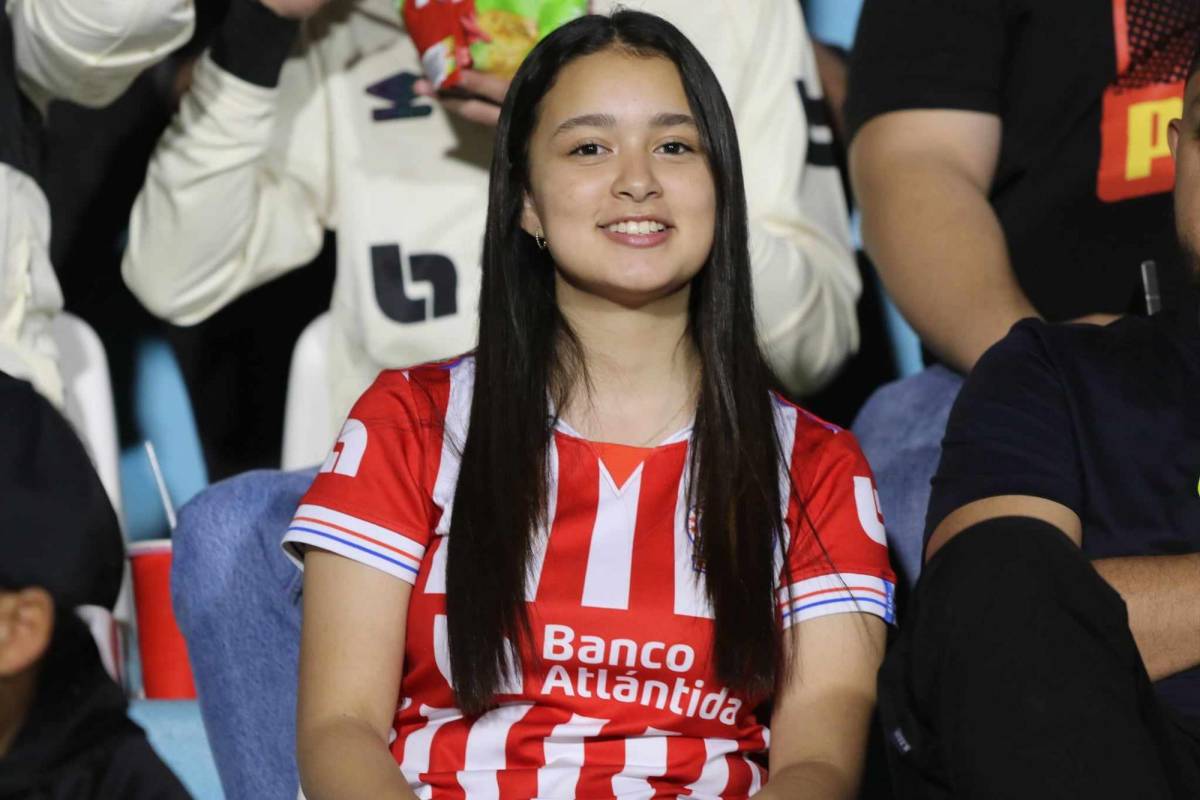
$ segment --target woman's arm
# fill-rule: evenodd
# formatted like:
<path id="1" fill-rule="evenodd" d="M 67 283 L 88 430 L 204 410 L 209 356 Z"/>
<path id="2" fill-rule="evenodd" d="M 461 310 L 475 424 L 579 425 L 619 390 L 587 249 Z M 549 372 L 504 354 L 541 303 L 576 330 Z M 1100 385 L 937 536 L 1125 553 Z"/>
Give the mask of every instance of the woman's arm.
<path id="1" fill-rule="evenodd" d="M 415 798 L 388 748 L 388 736 L 395 712 L 402 675 L 407 613 L 412 585 L 383 572 L 328 552 L 310 548 L 305 557 L 304 595 L 297 725 L 297 754 L 303 791 L 308 800 L 331 798 L 341 800 L 389 798 L 399 800 Z"/>
<path id="2" fill-rule="evenodd" d="M 23 88 L 44 115 L 51 99 L 64 99 L 90 107 L 106 106 L 122 94 L 140 73 L 186 43 L 193 33 L 195 18 L 193 0 L 127 0 L 100 2 L 93 0 L 8 0 L 7 5 L 16 41 L 16 61 Z"/>
<path id="3" fill-rule="evenodd" d="M 825 616 L 798 623 L 784 632 L 789 674 L 785 688 L 777 698 L 772 719 L 769 761 L 771 779 L 756 798 L 796 798 L 828 800 L 856 798 L 862 772 L 868 731 L 876 700 L 876 676 L 885 650 L 886 626 L 881 618 L 865 613 L 845 613 Z"/>

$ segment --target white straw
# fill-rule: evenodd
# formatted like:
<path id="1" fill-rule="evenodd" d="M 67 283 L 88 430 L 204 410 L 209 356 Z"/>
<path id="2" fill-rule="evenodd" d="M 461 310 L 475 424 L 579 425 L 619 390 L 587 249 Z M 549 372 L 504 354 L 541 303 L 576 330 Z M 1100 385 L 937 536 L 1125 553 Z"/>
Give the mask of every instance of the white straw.
<path id="1" fill-rule="evenodd" d="M 173 532 L 176 526 L 176 519 L 175 510 L 170 498 L 163 474 L 152 441 L 146 440 L 144 444 L 151 468 L 167 518 L 170 530 Z"/>

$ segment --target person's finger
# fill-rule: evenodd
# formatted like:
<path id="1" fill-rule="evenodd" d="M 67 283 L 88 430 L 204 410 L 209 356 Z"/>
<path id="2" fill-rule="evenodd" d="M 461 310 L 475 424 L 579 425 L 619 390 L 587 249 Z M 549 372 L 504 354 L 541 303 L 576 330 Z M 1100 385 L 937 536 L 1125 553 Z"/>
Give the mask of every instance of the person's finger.
<path id="1" fill-rule="evenodd" d="M 467 120 L 491 127 L 495 127 L 498 123 L 500 114 L 500 106 L 485 100 L 469 99 L 458 99 L 443 97 L 441 101 L 446 109 Z"/>
<path id="2" fill-rule="evenodd" d="M 461 80 L 458 85 L 464 90 L 499 105 L 503 103 L 506 94 L 510 83 L 510 79 L 472 70 L 462 70 L 461 75 Z"/>
<path id="3" fill-rule="evenodd" d="M 431 81 L 425 78 L 420 78 L 413 82 L 413 92 L 419 96 L 428 97 L 434 97 L 436 92 Z"/>

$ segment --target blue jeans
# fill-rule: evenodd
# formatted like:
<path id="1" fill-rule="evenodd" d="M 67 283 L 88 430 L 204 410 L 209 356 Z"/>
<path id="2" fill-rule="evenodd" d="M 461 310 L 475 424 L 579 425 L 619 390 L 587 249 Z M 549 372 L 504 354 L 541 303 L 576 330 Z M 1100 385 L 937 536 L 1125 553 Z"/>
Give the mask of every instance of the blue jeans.
<path id="1" fill-rule="evenodd" d="M 202 716 L 228 800 L 295 800 L 299 785 L 295 754 L 295 709 L 301 612 L 300 601 L 302 574 L 284 555 L 279 544 L 301 497 L 314 478 L 315 469 L 294 472 L 254 471 L 212 485 L 182 507 L 174 537 L 171 581 L 174 612 L 188 645 Z"/>
<path id="2" fill-rule="evenodd" d="M 930 482 L 939 463 L 942 440 L 951 408 L 962 384 L 962 377 L 938 364 L 910 377 L 883 386 L 870 397 L 853 423 L 853 429 L 874 472 L 879 493 L 893 565 L 898 573 L 898 578 L 911 588 L 920 573 L 925 519 L 930 496 Z"/>

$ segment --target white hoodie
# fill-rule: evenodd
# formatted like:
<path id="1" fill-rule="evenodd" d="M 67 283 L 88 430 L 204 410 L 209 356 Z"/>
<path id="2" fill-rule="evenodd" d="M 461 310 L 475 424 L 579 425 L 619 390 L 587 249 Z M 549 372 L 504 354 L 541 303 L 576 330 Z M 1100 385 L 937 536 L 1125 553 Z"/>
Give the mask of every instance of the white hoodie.
<path id="1" fill-rule="evenodd" d="M 421 64 L 390 0 L 335 0 L 305 26 L 279 77 L 239 65 L 244 55 L 207 53 L 195 69 L 194 84 L 152 158 L 144 186 L 133 210 L 122 275 L 135 295 L 153 312 L 178 324 L 198 323 L 250 289 L 308 262 L 318 253 L 326 227 L 337 232 L 337 271 L 332 303 L 331 410 L 328 441 L 354 401 L 381 368 L 416 364 L 466 351 L 475 345 L 481 251 L 493 131 L 458 119 L 410 91 Z M 625 0 L 622 5 L 662 15 L 688 35 L 715 70 L 736 117 L 749 203 L 754 288 L 762 339 L 774 369 L 793 391 L 811 390 L 829 378 L 859 343 L 855 307 L 860 289 L 841 184 L 832 159 L 832 131 L 804 108 L 819 109 L 820 89 L 812 50 L 796 0 Z M 592 10 L 608 13 L 616 2 L 597 0 Z M 247 17 L 246 0 L 234 0 L 235 11 Z"/>
<path id="2" fill-rule="evenodd" d="M 193 0 L 7 0 L 5 8 L 12 28 L 15 66 L 20 90 L 43 116 L 51 99 L 64 99 L 91 107 L 100 107 L 116 99 L 141 72 L 190 39 L 194 25 Z M 0 156 L 0 370 L 32 382 L 43 395 L 62 407 L 62 383 L 49 330 L 50 319 L 62 309 L 62 295 L 49 260 L 50 213 L 45 198 L 32 176 Z M 0 119 L 0 125 L 19 125 L 16 119 Z"/>

